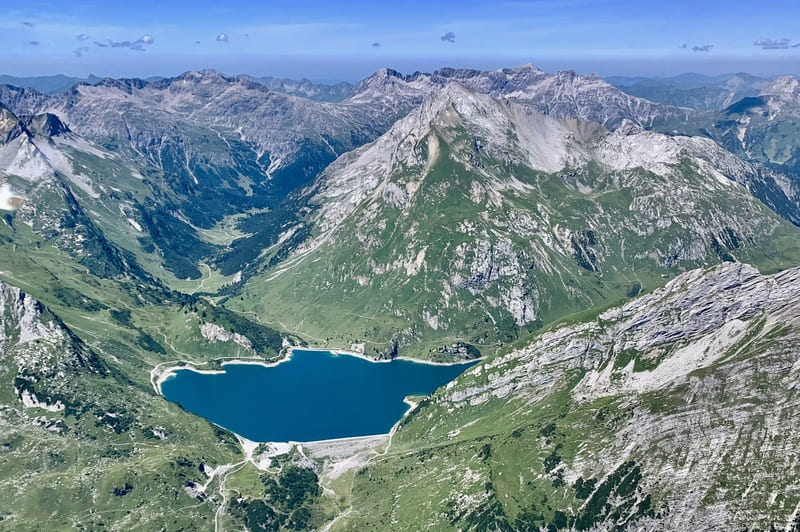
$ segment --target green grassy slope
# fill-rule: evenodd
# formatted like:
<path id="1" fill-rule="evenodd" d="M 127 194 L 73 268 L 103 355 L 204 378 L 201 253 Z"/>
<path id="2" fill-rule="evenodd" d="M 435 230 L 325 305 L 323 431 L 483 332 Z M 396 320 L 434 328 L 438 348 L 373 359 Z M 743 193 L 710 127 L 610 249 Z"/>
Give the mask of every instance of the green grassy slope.
<path id="1" fill-rule="evenodd" d="M 679 163 L 665 176 L 639 169 L 616 173 L 595 165 L 551 175 L 464 149 L 467 133 L 439 137 L 441 152 L 432 168 L 406 167 L 387 178 L 386 185 L 349 215 L 319 246 L 250 278 L 238 294 L 225 305 L 270 325 L 295 332 L 318 346 L 346 347 L 364 342 L 367 355 L 384 356 L 397 344 L 403 354 L 434 359 L 448 359 L 453 344 L 468 344 L 482 353 L 491 353 L 552 321 L 584 309 L 608 305 L 656 287 L 686 269 L 728 260 L 748 261 L 767 271 L 782 269 L 799 262 L 798 230 L 737 186 L 709 185 L 709 177 L 688 161 Z M 391 186 L 404 191 L 416 186 L 406 203 L 399 203 L 386 193 Z M 424 150 L 427 142 L 424 138 L 417 149 Z"/>

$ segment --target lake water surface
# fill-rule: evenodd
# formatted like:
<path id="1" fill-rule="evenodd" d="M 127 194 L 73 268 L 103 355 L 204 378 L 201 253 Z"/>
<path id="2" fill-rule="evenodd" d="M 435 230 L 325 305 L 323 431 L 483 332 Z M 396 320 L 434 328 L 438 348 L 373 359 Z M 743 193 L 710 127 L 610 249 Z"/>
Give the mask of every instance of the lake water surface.
<path id="1" fill-rule="evenodd" d="M 223 374 L 204 374 L 189 370 L 175 370 L 176 375 L 163 382 L 162 393 L 166 399 L 178 403 L 188 410 L 253 441 L 311 441 L 387 433 L 409 408 L 402 400 L 409 395 L 426 395 L 457 377 L 472 364 L 444 366 L 397 360 L 387 363 L 375 363 L 353 356 L 332 354 L 328 352 L 295 350 L 290 360 L 273 367 L 248 364 L 227 364 Z"/>

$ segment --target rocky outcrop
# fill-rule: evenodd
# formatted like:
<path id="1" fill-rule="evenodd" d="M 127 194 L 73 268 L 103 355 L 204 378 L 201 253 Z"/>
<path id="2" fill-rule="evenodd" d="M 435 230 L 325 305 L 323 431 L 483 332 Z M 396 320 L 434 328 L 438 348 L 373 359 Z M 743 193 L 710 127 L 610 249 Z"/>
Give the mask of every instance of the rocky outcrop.
<path id="1" fill-rule="evenodd" d="M 212 343 L 221 342 L 231 342 L 247 350 L 253 351 L 252 344 L 248 338 L 240 334 L 229 331 L 213 323 L 203 322 L 205 323 L 200 324 L 200 331 L 203 338 Z"/>
<path id="2" fill-rule="evenodd" d="M 56 317 L 30 295 L 0 280 L 0 373 L 9 376 L 21 405 L 27 408 L 39 408 L 54 412 L 63 410 L 70 394 L 71 379 L 77 374 L 87 372 L 99 375 L 105 374 L 106 368 L 92 352 Z"/>
<path id="3" fill-rule="evenodd" d="M 800 80 L 792 76 L 783 76 L 774 80 L 760 91 L 760 96 L 774 96 L 784 100 L 793 101 L 796 103 L 800 103 Z"/>
<path id="4" fill-rule="evenodd" d="M 800 326 L 800 314 L 793 313 L 800 293 L 800 269 L 792 269 L 773 276 L 761 276 L 754 267 L 744 264 L 724 264 L 708 271 L 694 270 L 671 281 L 665 286 L 622 306 L 602 313 L 596 321 L 560 328 L 544 333 L 530 345 L 471 370 L 475 374 L 486 374 L 491 382 L 491 386 L 461 389 L 452 382 L 446 398 L 456 404 L 479 404 L 493 397 L 507 397 L 520 393 L 546 394 L 567 370 L 578 369 L 589 372 L 575 388 L 573 394 L 577 399 L 587 400 L 606 395 L 631 392 L 641 393 L 671 386 L 699 368 L 711 365 L 741 339 L 753 317 L 764 316 L 763 332 L 767 333 L 774 324 Z M 649 358 L 656 367 L 652 370 L 635 372 L 628 362 L 617 368 L 609 363 L 624 355 L 632 362 L 639 356 L 643 362 Z M 677 342 L 684 347 L 670 352 Z M 666 364 L 659 364 L 660 358 L 665 358 Z"/>

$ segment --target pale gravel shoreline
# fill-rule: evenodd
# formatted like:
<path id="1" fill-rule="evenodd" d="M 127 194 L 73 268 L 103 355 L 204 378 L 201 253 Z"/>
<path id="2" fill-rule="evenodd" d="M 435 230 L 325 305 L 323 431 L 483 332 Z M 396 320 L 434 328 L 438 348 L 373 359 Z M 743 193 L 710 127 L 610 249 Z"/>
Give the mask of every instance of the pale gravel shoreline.
<path id="1" fill-rule="evenodd" d="M 325 352 L 335 356 L 350 356 L 374 363 L 390 363 L 397 360 L 415 363 L 437 366 L 451 366 L 473 364 L 486 359 L 482 357 L 465 361 L 443 362 L 437 362 L 401 356 L 393 359 L 375 359 L 361 353 L 346 350 L 292 346 L 288 348 L 286 356 L 276 361 L 269 361 L 259 358 L 239 358 L 235 357 L 227 358 L 221 361 L 220 366 L 233 365 L 259 365 L 267 368 L 276 366 L 290 360 L 294 351 Z M 215 370 L 201 369 L 196 366 L 205 365 L 209 362 L 200 363 L 185 361 L 171 361 L 159 364 L 150 371 L 151 381 L 155 392 L 163 397 L 161 386 L 163 382 L 174 376 L 176 370 L 187 370 L 202 374 L 222 374 L 225 370 Z M 160 371 L 158 369 L 161 365 L 174 363 Z M 179 362 L 183 362 L 183 365 L 176 364 Z"/>
<path id="2" fill-rule="evenodd" d="M 393 359 L 383 359 L 377 360 L 360 353 L 344 350 L 290 346 L 287 351 L 287 355 L 281 359 L 271 362 L 262 359 L 246 358 L 230 358 L 221 362 L 221 366 L 232 365 L 257 365 L 270 368 L 290 360 L 294 351 L 326 352 L 336 356 L 350 356 L 358 358 L 374 363 L 389 363 L 395 360 L 400 360 L 415 363 L 442 366 L 464 365 L 483 361 L 485 357 L 476 358 L 471 360 L 445 363 L 421 360 L 408 357 L 397 357 Z M 410 400 L 408 395 L 403 400 L 409 407 L 392 427 L 388 433 L 310 441 L 270 442 L 254 442 L 232 431 L 240 441 L 261 444 L 320 445 L 339 444 L 357 444 L 391 437 L 404 418 L 417 407 L 418 403 Z M 195 367 L 202 364 L 185 361 L 182 366 L 175 363 L 182 361 L 172 361 L 157 365 L 150 372 L 152 384 L 156 393 L 163 397 L 161 385 L 170 378 L 176 376 L 175 372 L 180 370 L 191 371 L 200 374 L 225 374 L 224 370 L 199 369 Z M 158 371 L 162 364 L 175 364 Z"/>
<path id="3" fill-rule="evenodd" d="M 316 348 L 293 346 L 289 350 L 289 357 L 293 350 L 320 352 L 328 352 L 335 356 L 343 355 L 356 357 L 375 363 L 389 363 L 393 361 L 401 361 L 438 366 L 446 366 L 463 365 L 478 362 L 485 360 L 486 356 L 463 361 L 445 362 L 439 362 L 402 356 L 396 357 L 392 359 L 374 359 L 362 353 L 352 351 L 336 349 Z"/>

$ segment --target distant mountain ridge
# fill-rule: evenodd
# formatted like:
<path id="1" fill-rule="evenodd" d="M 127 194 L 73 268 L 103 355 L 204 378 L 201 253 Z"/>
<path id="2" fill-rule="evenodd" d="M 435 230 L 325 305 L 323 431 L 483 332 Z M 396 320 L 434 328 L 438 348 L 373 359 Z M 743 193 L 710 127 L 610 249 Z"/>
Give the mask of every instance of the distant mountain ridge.
<path id="1" fill-rule="evenodd" d="M 174 78 L 156 80 L 104 79 L 94 84 L 80 83 L 64 94 L 46 95 L 30 89 L 0 86 L 0 100 L 21 116 L 51 114 L 58 116 L 71 131 L 148 169 L 151 197 L 135 207 L 137 225 L 146 228 L 152 239 L 141 239 L 141 252 L 162 254 L 165 266 L 178 278 L 200 277 L 199 260 L 215 265 L 228 277 L 259 266 L 263 250 L 278 245 L 269 255 L 270 263 L 281 260 L 308 235 L 310 228 L 297 218 L 309 196 L 297 194 L 338 157 L 378 137 L 432 94 L 454 84 L 558 118 L 568 118 L 603 124 L 610 128 L 676 123 L 694 116 L 694 111 L 649 102 L 626 94 L 596 76 L 583 76 L 571 71 L 549 74 L 531 65 L 490 71 L 444 68 L 431 73 L 404 74 L 384 68 L 347 90 L 351 95 L 337 102 L 315 101 L 270 89 L 269 83 L 244 76 L 228 76 L 213 70 L 187 72 Z M 766 174 L 747 183 L 752 192 L 790 220 L 800 221 L 800 211 L 785 196 L 794 197 L 793 189 L 776 175 Z M 196 229 L 209 229 L 229 216 L 245 214 L 239 225 L 245 234 L 225 247 L 203 242 Z M 272 86 L 295 92 L 316 90 L 313 84 L 277 80 Z M 181 257 L 172 250 L 183 248 L 189 257 Z M 158 226 L 172 227 L 171 231 L 157 231 Z"/>
<path id="2" fill-rule="evenodd" d="M 315 83 L 305 78 L 298 80 L 283 78 L 267 77 L 254 78 L 264 84 L 272 90 L 319 101 L 337 102 L 345 99 L 352 95 L 355 87 L 352 83 L 344 82 L 332 83 L 328 84 L 324 83 Z"/>
<path id="3" fill-rule="evenodd" d="M 712 110 L 717 111 L 729 106 L 742 98 L 756 96 L 771 80 L 744 73 L 729 74 L 714 76 L 688 73 L 672 77 L 610 77 L 606 80 L 629 94 L 664 104 L 690 108 L 700 111 Z"/>
<path id="4" fill-rule="evenodd" d="M 78 83 L 85 82 L 91 84 L 99 82 L 102 78 L 90 74 L 90 75 L 84 78 L 61 75 L 45 76 L 23 77 L 4 75 L 0 75 L 0 85 L 5 84 L 25 88 L 30 88 L 46 94 L 56 94 L 66 92 Z"/>
<path id="5" fill-rule="evenodd" d="M 388 87 L 403 85 L 405 89 L 428 93 L 435 87 L 440 88 L 449 83 L 456 82 L 476 92 L 525 104 L 530 106 L 547 115 L 559 118 L 572 118 L 599 123 L 611 128 L 618 127 L 625 119 L 647 128 L 657 121 L 689 116 L 689 111 L 644 100 L 626 94 L 596 75 L 580 75 L 573 71 L 560 71 L 551 75 L 530 64 L 490 71 L 468 69 L 442 68 L 430 74 L 418 72 L 410 75 L 403 75 L 391 69 L 384 69 L 356 85 L 354 98 L 358 98 L 360 94 L 373 94 Z"/>
<path id="6" fill-rule="evenodd" d="M 280 131 L 313 130 L 327 142 L 341 142 L 336 133 L 344 122 L 350 130 L 361 128 L 369 139 L 371 129 L 381 131 L 420 102 L 432 89 L 455 81 L 475 91 L 526 103 L 551 116 L 577 118 L 614 127 L 626 119 L 645 126 L 657 119 L 668 119 L 686 115 L 684 111 L 627 96 L 597 76 L 582 76 L 570 71 L 548 74 L 529 64 L 519 67 L 494 71 L 482 71 L 462 69 L 441 69 L 432 74 L 416 73 L 406 76 L 385 68 L 356 85 L 350 96 L 334 105 L 328 102 L 310 102 L 306 99 L 298 100 L 290 96 L 277 96 L 269 85 L 245 76 L 227 76 L 212 70 L 185 73 L 174 78 L 152 81 L 105 78 L 94 84 L 79 83 L 66 95 L 44 95 L 31 90 L 20 90 L 7 86 L 0 93 L 0 99 L 17 114 L 35 114 L 44 111 L 54 111 L 80 134 L 99 138 L 103 135 L 118 138 L 122 136 L 116 119 L 89 105 L 88 101 L 102 99 L 105 107 L 125 106 L 130 109 L 146 105 L 194 123 L 225 128 L 258 145 L 259 149 L 270 153 L 273 167 L 279 167 L 286 154 L 286 142 L 297 142 L 296 137 Z M 221 102 L 200 103 L 199 98 L 218 99 L 224 95 L 225 100 L 237 113 L 217 108 Z M 258 113 L 271 113 L 272 122 L 267 129 L 250 121 L 265 116 Z M 285 86 L 290 82 L 279 80 L 271 86 Z M 101 125 L 98 118 L 107 119 Z M 309 87 L 304 81 L 298 85 Z M 341 152 L 332 146 L 334 153 Z"/>
<path id="7" fill-rule="evenodd" d="M 741 99 L 719 111 L 709 111 L 697 114 L 689 121 L 669 121 L 658 126 L 660 130 L 672 133 L 699 134 L 713 139 L 726 149 L 745 160 L 751 161 L 781 176 L 777 180 L 784 196 L 796 207 L 800 207 L 800 82 L 795 76 L 782 76 L 771 81 L 759 89 L 758 93 Z M 789 219 L 796 220 L 796 214 L 787 214 L 789 207 L 777 203 L 775 208 Z"/>

